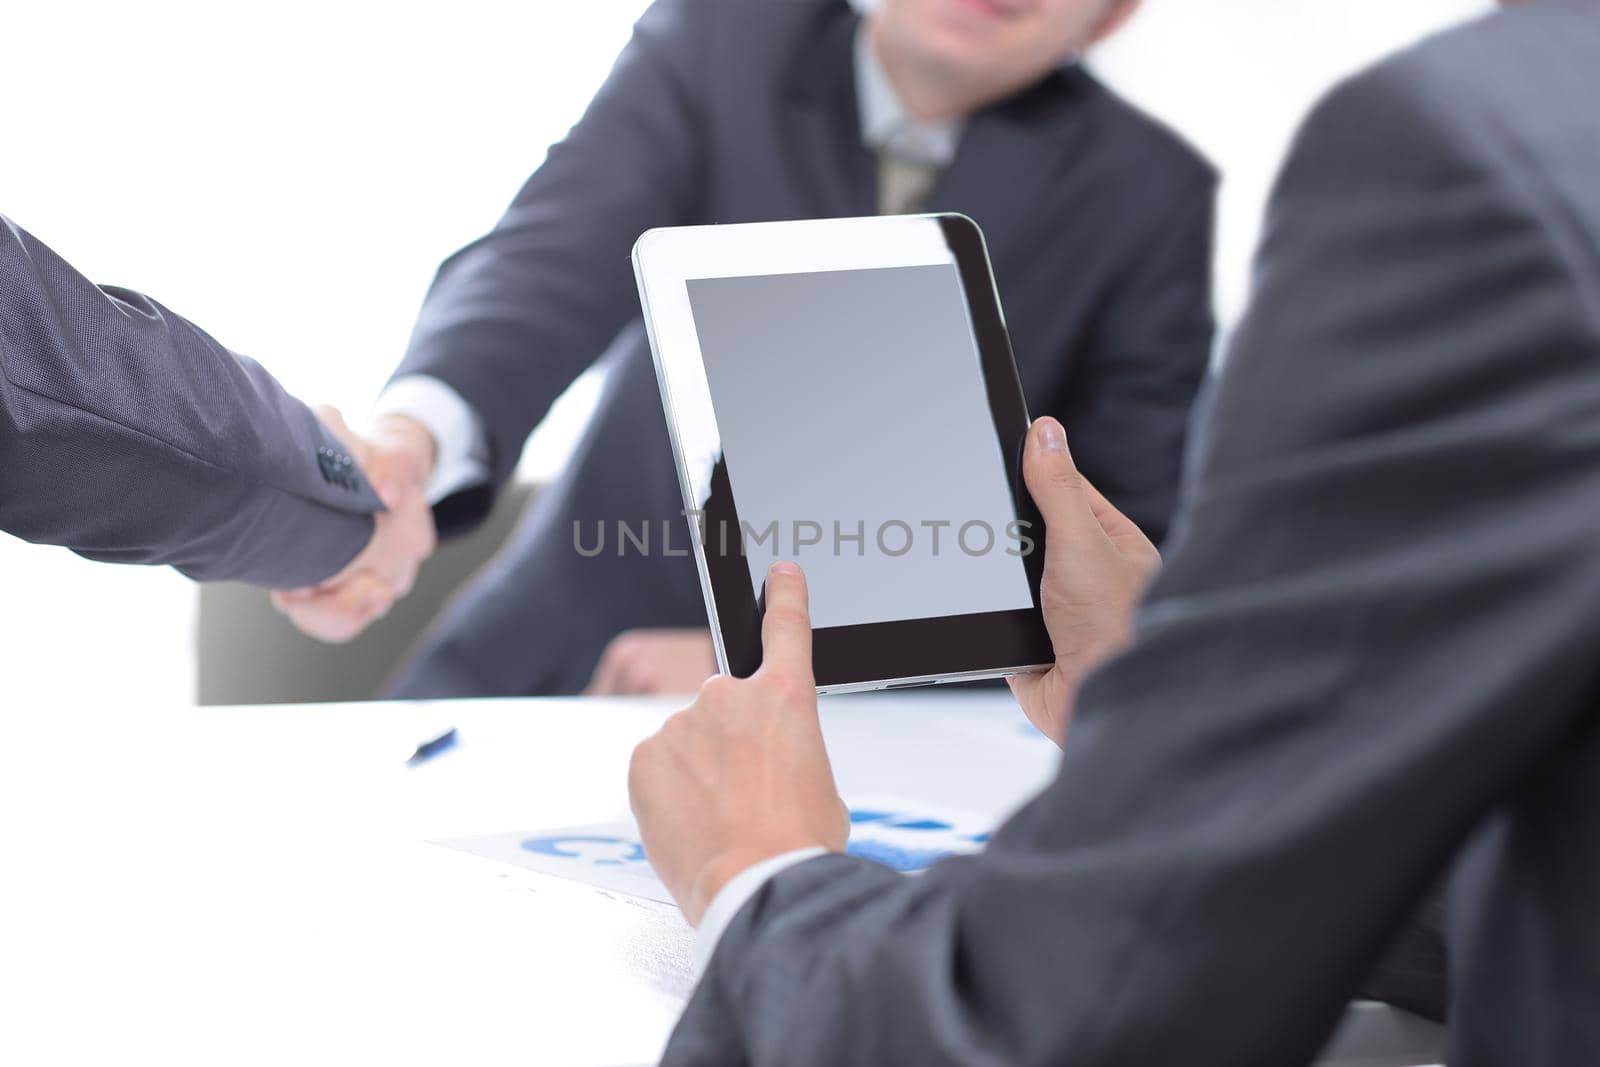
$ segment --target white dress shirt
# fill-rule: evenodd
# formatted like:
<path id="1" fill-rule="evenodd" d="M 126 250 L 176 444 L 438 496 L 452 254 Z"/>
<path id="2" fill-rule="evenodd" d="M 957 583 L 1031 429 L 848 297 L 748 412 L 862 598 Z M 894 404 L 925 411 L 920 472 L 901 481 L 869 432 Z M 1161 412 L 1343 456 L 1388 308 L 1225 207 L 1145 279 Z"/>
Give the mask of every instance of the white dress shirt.
<path id="1" fill-rule="evenodd" d="M 489 440 L 481 419 L 457 391 L 440 379 L 430 375 L 412 374 L 396 378 L 381 394 L 374 409 L 374 418 L 392 414 L 405 415 L 422 424 L 433 437 L 436 448 L 435 465 L 425 490 L 429 504 L 435 504 L 454 493 L 486 483 L 490 479 Z"/>
<path id="2" fill-rule="evenodd" d="M 880 205 L 880 211 L 897 212 L 908 206 L 898 201 L 919 199 L 905 190 L 906 168 L 926 170 L 926 184 L 954 158 L 963 124 L 957 121 L 930 123 L 912 117 L 878 58 L 863 24 L 855 43 L 855 74 L 859 121 L 864 143 L 882 157 L 896 180 L 880 192 L 898 202 Z M 437 460 L 425 492 L 429 501 L 435 504 L 452 494 L 487 483 L 491 475 L 489 438 L 481 418 L 454 388 L 432 375 L 412 374 L 396 378 L 378 398 L 373 417 L 394 414 L 409 416 L 424 426 L 435 440 Z"/>

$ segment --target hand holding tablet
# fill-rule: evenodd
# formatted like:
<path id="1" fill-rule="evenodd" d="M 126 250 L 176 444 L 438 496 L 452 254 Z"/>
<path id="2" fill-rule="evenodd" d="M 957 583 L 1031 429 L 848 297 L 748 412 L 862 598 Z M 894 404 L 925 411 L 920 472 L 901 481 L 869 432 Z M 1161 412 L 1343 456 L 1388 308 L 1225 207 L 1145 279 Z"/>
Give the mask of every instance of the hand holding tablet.
<path id="1" fill-rule="evenodd" d="M 827 693 L 1042 671 L 1055 659 L 1038 605 L 1043 558 L 1039 516 L 1022 485 L 1020 465 L 1028 418 L 980 232 L 968 218 L 943 215 L 656 230 L 641 237 L 634 258 L 699 566 L 722 670 L 746 678 L 761 664 L 761 598 L 766 570 L 775 559 L 793 559 L 805 569 L 810 587 L 817 688 Z"/>
<path id="2" fill-rule="evenodd" d="M 849 831 L 821 732 L 813 666 L 814 637 L 805 576 L 791 562 L 773 563 L 764 581 L 768 597 L 761 633 L 765 657 L 760 668 L 746 680 L 723 675 L 706 682 L 693 702 L 637 747 L 629 767 L 630 800 L 650 861 L 690 922 L 697 925 L 729 880 L 765 860 L 802 850 L 842 851 Z M 1060 423 L 1044 418 L 1029 432 L 1024 463 L 1026 478 L 1046 517 L 1045 618 L 1058 650 L 1054 665 L 1044 673 L 1015 675 L 1010 679 L 1019 701 L 1035 726 L 1061 744 L 1082 677 L 1127 641 L 1134 604 L 1160 561 L 1154 548 L 1135 526 L 1108 504 L 1075 469 Z"/>

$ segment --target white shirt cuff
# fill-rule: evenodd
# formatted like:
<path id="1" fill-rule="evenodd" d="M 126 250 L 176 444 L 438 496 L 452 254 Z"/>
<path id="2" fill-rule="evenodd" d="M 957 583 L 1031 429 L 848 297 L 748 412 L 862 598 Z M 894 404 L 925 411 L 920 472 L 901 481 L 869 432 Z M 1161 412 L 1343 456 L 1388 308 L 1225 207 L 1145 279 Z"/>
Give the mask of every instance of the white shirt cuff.
<path id="1" fill-rule="evenodd" d="M 395 379 L 380 396 L 373 410 L 374 418 L 392 414 L 410 417 L 423 425 L 435 439 L 436 462 L 425 492 L 431 505 L 459 491 L 488 483 L 491 477 L 488 436 L 480 417 L 456 391 L 440 379 L 428 375 L 412 374 Z"/>
<path id="2" fill-rule="evenodd" d="M 809 847 L 792 851 L 775 856 L 748 867 L 728 881 L 717 894 L 705 912 L 696 934 L 693 955 L 693 974 L 696 980 L 704 973 L 725 930 L 746 902 L 772 878 L 788 868 L 813 858 L 828 854 L 828 850 L 820 847 Z"/>

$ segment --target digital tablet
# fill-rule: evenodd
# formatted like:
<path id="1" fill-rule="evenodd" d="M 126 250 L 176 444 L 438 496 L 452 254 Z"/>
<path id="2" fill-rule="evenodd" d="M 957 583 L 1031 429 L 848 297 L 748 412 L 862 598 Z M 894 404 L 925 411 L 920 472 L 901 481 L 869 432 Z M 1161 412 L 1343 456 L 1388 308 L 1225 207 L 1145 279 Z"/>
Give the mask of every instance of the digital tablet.
<path id="1" fill-rule="evenodd" d="M 961 215 L 926 215 L 655 229 L 638 239 L 633 259 L 719 664 L 724 673 L 746 678 L 760 666 L 764 576 L 776 559 L 795 560 L 808 575 L 818 691 L 846 692 L 998 677 L 1043 669 L 1054 659 L 1039 605 L 1044 529 L 1021 480 L 1021 456 L 1029 420 L 981 231 Z"/>

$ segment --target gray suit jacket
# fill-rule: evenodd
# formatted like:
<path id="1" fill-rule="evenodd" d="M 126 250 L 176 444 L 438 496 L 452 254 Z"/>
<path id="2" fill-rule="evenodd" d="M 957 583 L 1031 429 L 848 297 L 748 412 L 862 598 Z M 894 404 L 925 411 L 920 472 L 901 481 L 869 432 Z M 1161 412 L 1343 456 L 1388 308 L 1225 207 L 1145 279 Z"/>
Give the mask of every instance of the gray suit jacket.
<path id="1" fill-rule="evenodd" d="M 589 545 L 597 523 L 671 528 L 681 549 L 688 531 L 628 258 L 638 234 L 656 226 L 874 214 L 876 161 L 861 139 L 853 70 L 857 18 L 845 0 L 662 0 L 651 7 L 585 116 L 527 184 L 495 230 L 445 263 L 427 300 L 401 372 L 435 374 L 465 397 L 490 428 L 497 480 L 509 474 L 528 434 L 560 391 L 608 349 L 614 376 L 595 423 L 563 483 L 550 492 L 493 569 L 462 597 L 395 692 L 418 697 L 574 692 L 587 681 L 606 642 L 628 627 L 706 625 L 694 564 L 688 558 L 581 556 L 573 547 L 573 523 L 583 523 Z M 1159 539 L 1173 510 L 1190 411 L 1211 349 L 1210 259 L 1215 173 L 1191 148 L 1078 70 L 1062 71 L 973 118 L 928 207 L 969 213 L 986 232 L 1027 399 L 1034 413 L 1056 415 L 1073 429 L 1075 456 L 1106 494 Z M 446 530 L 480 517 L 491 496 L 486 490 L 442 503 L 437 514 Z"/>
<path id="2" fill-rule="evenodd" d="M 667 1053 L 666 1064 L 1285 1065 L 1310 1061 L 1381 949 L 1430 886 L 1448 877 L 1454 1067 L 1600 1064 L 1600 291 L 1600 5 L 1593 0 L 1539 0 L 1425 43 L 1336 90 L 1306 123 L 1275 194 L 1260 256 L 1255 299 L 1212 400 L 1164 572 L 1140 615 L 1136 645 L 1086 685 L 1057 780 L 998 833 L 985 855 L 948 861 L 913 882 L 851 857 L 823 857 L 782 873 L 740 911 L 720 944 Z"/>
<path id="3" fill-rule="evenodd" d="M 171 565 L 198 579 L 236 579 L 284 589 L 313 584 L 342 569 L 367 543 L 380 502 L 339 444 L 306 407 L 291 397 L 258 364 L 229 352 L 195 326 L 137 292 L 96 287 L 31 235 L 0 215 L 0 529 L 30 541 L 64 545 L 94 560 Z"/>

